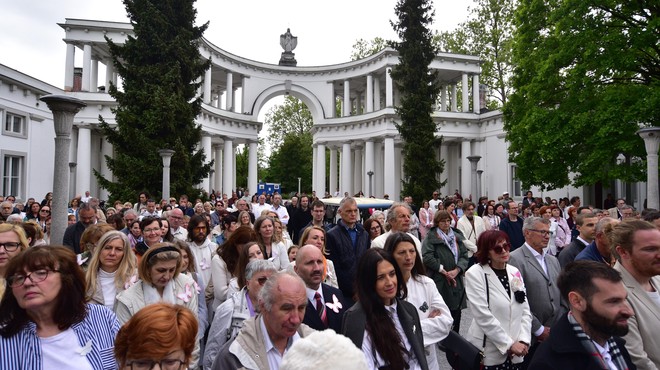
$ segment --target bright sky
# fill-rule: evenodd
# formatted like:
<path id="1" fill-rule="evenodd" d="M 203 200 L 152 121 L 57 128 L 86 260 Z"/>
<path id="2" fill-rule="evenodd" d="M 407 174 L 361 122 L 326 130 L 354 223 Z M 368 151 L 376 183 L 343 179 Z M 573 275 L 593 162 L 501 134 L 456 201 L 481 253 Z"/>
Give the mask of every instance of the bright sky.
<path id="1" fill-rule="evenodd" d="M 394 7 L 397 0 L 337 0 L 324 2 L 304 0 L 275 1 L 271 0 L 237 1 L 199 0 L 195 3 L 198 11 L 197 20 L 199 24 L 211 21 L 204 37 L 217 46 L 231 53 L 261 62 L 277 64 L 282 50 L 279 44 L 279 37 L 289 27 L 293 35 L 298 37 L 298 45 L 294 51 L 299 66 L 328 65 L 349 61 L 353 45 L 357 39 L 372 40 L 375 36 L 393 40 L 397 37 L 390 24 L 390 20 L 395 20 Z M 64 31 L 56 23 L 65 23 L 65 18 L 72 18 L 114 21 L 128 21 L 123 3 L 119 0 L 59 0 L 55 1 L 33 0 L 0 0 L 3 15 L 0 24 L 0 63 L 58 87 L 63 87 L 65 55 Z M 472 0 L 434 0 L 435 21 L 431 28 L 439 30 L 451 30 L 468 17 L 468 6 L 472 5 Z M 82 52 L 76 52 L 76 67 L 82 63 Z"/>

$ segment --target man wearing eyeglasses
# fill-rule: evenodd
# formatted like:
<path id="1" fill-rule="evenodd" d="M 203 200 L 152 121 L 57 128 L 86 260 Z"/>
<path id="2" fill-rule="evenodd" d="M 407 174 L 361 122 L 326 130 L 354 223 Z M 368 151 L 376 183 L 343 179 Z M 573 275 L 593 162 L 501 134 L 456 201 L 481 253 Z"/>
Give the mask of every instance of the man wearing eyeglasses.
<path id="1" fill-rule="evenodd" d="M 528 217 L 523 224 L 523 233 L 525 241 L 523 246 L 510 253 L 510 264 L 519 269 L 523 277 L 532 316 L 532 333 L 535 338 L 523 363 L 522 369 L 526 369 L 529 364 L 538 345 L 550 336 L 550 328 L 565 311 L 561 308 L 560 292 L 556 282 L 561 269 L 557 258 L 548 254 L 546 249 L 550 236 L 550 220 L 539 217 Z"/>

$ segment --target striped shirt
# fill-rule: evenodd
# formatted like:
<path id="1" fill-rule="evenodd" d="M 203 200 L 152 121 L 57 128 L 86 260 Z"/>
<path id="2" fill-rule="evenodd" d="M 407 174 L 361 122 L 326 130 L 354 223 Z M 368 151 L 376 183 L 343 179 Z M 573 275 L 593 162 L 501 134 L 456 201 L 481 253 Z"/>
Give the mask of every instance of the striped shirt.
<path id="1" fill-rule="evenodd" d="M 114 341 L 119 328 L 119 324 L 113 312 L 101 305 L 87 304 L 87 314 L 81 322 L 71 325 L 81 347 L 89 346 L 91 343 L 91 349 L 85 356 L 94 369 L 118 369 L 118 365 L 114 357 Z M 39 338 L 36 332 L 36 326 L 35 322 L 29 322 L 22 330 L 12 337 L 5 338 L 0 336 L 0 369 L 42 370 L 43 366 L 42 352 Z"/>

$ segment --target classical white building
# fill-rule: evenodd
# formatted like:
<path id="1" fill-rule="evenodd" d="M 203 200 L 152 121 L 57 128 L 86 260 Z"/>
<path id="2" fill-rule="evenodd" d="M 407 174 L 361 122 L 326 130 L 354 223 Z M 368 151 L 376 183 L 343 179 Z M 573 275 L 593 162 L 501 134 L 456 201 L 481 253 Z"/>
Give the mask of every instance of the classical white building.
<path id="1" fill-rule="evenodd" d="M 259 112 L 271 98 L 282 95 L 291 95 L 303 101 L 311 112 L 314 120 L 313 137 L 314 166 L 312 187 L 318 195 L 362 191 L 367 195 L 398 197 L 402 175 L 401 140 L 395 125 L 399 119 L 394 110 L 400 95 L 388 72 L 399 62 L 396 51 L 387 49 L 365 59 L 327 66 L 280 66 L 251 60 L 229 53 L 204 38 L 200 47 L 201 56 L 212 59 L 212 67 L 206 72 L 200 93 L 203 98 L 202 113 L 196 118 L 204 131 L 200 146 L 215 165 L 212 175 L 201 183 L 202 188 L 228 192 L 236 188 L 235 151 L 240 143 L 249 146 L 249 166 L 248 187 L 253 193 L 257 186 L 257 138 L 263 125 L 258 119 Z M 0 64 L 0 109 L 2 124 L 0 147 L 2 181 L 0 194 L 15 194 L 18 198 L 41 197 L 52 188 L 53 172 L 54 132 L 51 113 L 38 98 L 48 94 L 68 94 L 86 102 L 87 106 L 75 116 L 70 156 L 71 180 L 70 194 L 83 194 L 87 189 L 104 200 L 109 196 L 96 182 L 92 169 L 96 169 L 110 179 L 112 175 L 102 159 L 104 155 L 113 155 L 113 149 L 99 130 L 98 115 L 111 124 L 115 122 L 111 110 L 117 103 L 104 91 L 108 81 L 117 82 L 104 36 L 121 45 L 132 31 L 131 24 L 67 18 L 60 26 L 64 31 L 66 50 L 65 82 L 62 90 Z M 429 148 L 428 154 L 446 160 L 445 172 L 440 177 L 448 183 L 440 192 L 452 195 L 457 188 L 463 195 L 485 195 L 493 199 L 507 190 L 515 197 L 523 196 L 520 184 L 515 178 L 515 164 L 509 163 L 501 112 L 482 110 L 479 86 L 480 60 L 473 56 L 439 53 L 430 67 L 437 71 L 442 92 L 433 117 L 437 125 L 436 135 L 444 138 L 440 149 Z M 588 203 L 596 199 L 593 189 L 567 188 L 548 192 L 533 190 L 536 196 L 564 197 L 578 195 Z M 82 65 L 76 65 L 75 53 L 82 53 Z M 330 170 L 326 173 L 326 150 L 329 154 Z M 337 100 L 342 102 L 339 114 L 335 111 Z M 637 186 L 633 192 L 639 197 L 642 186 Z"/>

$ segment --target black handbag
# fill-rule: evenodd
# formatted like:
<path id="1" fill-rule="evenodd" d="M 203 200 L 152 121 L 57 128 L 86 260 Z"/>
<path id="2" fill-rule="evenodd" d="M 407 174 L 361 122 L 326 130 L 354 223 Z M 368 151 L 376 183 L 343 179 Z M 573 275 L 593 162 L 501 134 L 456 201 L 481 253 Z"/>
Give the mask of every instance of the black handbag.
<path id="1" fill-rule="evenodd" d="M 480 349 L 454 331 L 452 330 L 446 338 L 440 343 L 444 346 L 446 353 L 446 358 L 450 366 L 455 370 L 479 370 L 483 368 L 484 349 L 486 342 L 486 337 L 484 334 L 482 349 Z M 487 275 L 485 277 L 487 296 L 487 301 L 489 306 L 489 289 Z"/>

